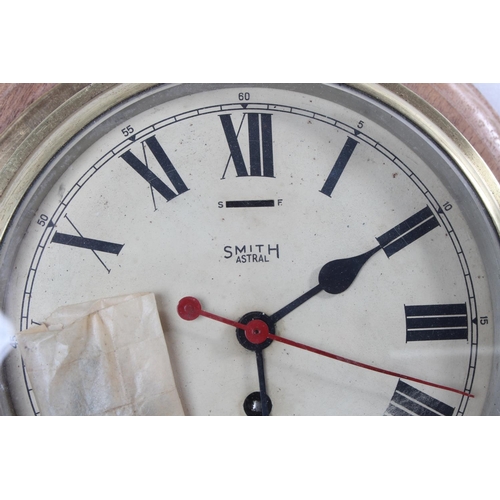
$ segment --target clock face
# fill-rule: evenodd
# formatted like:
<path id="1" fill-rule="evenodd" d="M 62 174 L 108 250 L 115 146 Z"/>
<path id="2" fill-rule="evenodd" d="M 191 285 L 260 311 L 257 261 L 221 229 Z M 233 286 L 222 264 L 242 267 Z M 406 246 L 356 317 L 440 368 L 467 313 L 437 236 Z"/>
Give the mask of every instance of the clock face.
<path id="1" fill-rule="evenodd" d="M 493 358 L 494 326 L 488 267 L 490 260 L 482 251 L 492 227 L 478 208 L 477 198 L 447 156 L 409 122 L 366 95 L 343 86 L 194 86 L 157 87 L 130 99 L 93 122 L 59 152 L 28 192 L 4 241 L 1 266 L 9 272 L 3 292 L 4 309 L 20 331 L 42 322 L 59 306 L 144 291 L 155 294 L 177 388 L 186 415 L 480 415 L 486 403 Z M 16 413 L 37 413 L 36 397 L 19 366 L 19 352 L 15 348 L 7 366 Z"/>

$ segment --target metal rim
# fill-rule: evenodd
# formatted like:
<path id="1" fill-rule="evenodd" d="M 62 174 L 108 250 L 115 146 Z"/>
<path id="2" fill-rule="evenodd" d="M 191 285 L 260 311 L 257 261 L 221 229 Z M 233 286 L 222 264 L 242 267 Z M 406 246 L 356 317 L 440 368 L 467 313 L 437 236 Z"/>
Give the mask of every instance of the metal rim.
<path id="1" fill-rule="evenodd" d="M 408 119 L 433 140 L 457 165 L 476 192 L 489 214 L 496 231 L 500 236 L 500 185 L 490 169 L 482 158 L 468 141 L 447 118 L 412 91 L 400 84 L 351 84 L 352 87 L 386 104 Z"/>
<path id="2" fill-rule="evenodd" d="M 0 150 L 7 151 L 9 156 L 5 158 L 0 157 L 0 178 L 4 181 L 0 185 L 0 241 L 1 241 L 18 205 L 33 182 L 53 156 L 75 135 L 83 128 L 109 109 L 136 94 L 153 86 L 153 84 L 89 84 L 82 87 L 69 84 L 60 84 L 46 94 L 40 103 L 36 103 L 30 108 L 0 136 Z"/>

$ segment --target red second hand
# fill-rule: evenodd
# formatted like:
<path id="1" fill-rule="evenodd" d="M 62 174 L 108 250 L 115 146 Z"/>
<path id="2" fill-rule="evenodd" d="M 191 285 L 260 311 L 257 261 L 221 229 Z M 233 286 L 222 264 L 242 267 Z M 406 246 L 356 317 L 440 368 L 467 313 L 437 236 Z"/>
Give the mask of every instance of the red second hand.
<path id="1" fill-rule="evenodd" d="M 281 337 L 268 333 L 267 337 L 273 340 L 324 356 L 342 362 L 377 372 L 412 381 L 449 391 L 468 397 L 474 398 L 474 395 L 443 385 L 437 384 L 413 377 L 383 369 L 362 363 L 331 353 L 309 346 Z"/>
<path id="2" fill-rule="evenodd" d="M 259 324 L 259 330 L 255 331 L 254 321 L 247 324 L 239 323 L 203 310 L 199 301 L 193 297 L 185 297 L 179 302 L 178 309 L 178 313 L 181 318 L 190 321 L 202 316 L 242 329 L 246 334 L 247 338 L 252 341 L 251 335 L 255 333 L 259 340 L 254 343 L 260 343 L 267 338 L 295 347 L 327 357 L 338 361 L 356 366 L 380 373 L 419 383 L 429 386 L 453 392 L 467 397 L 474 398 L 474 395 L 446 386 L 430 382 L 417 378 L 365 364 L 328 352 L 300 343 L 269 333 L 267 324 L 263 321 L 257 320 Z M 249 325 L 252 325 L 252 332 L 249 332 Z"/>

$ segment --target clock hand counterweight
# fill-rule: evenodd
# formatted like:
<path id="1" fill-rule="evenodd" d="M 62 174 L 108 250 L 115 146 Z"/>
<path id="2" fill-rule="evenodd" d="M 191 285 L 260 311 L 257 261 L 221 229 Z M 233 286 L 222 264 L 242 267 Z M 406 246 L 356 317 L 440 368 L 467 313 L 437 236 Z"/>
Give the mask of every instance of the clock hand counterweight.
<path id="1" fill-rule="evenodd" d="M 267 340 L 271 340 L 276 341 L 311 352 L 345 363 L 376 372 L 426 385 L 459 394 L 464 396 L 473 398 L 473 395 L 460 390 L 396 372 L 380 368 L 347 358 L 278 336 L 269 332 L 269 327 L 266 322 L 258 319 L 251 321 L 247 324 L 236 322 L 208 312 L 203 310 L 199 301 L 193 297 L 184 297 L 179 303 L 177 310 L 180 317 L 190 321 L 202 316 L 242 329 L 249 341 L 256 344 L 260 344 Z"/>

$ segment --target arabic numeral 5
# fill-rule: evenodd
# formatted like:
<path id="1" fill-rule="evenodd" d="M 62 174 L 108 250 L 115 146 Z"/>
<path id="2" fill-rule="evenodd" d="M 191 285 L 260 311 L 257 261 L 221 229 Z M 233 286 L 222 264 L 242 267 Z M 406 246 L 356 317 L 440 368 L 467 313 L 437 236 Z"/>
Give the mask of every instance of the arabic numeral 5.
<path id="1" fill-rule="evenodd" d="M 132 134 L 133 134 L 134 130 L 132 126 L 128 125 L 128 126 L 122 129 L 121 131 L 125 137 L 127 137 Z"/>
<path id="2" fill-rule="evenodd" d="M 37 224 L 42 225 L 40 226 L 45 226 L 47 221 L 48 221 L 48 216 L 44 214 L 41 214 L 38 220 L 37 219 Z"/>

